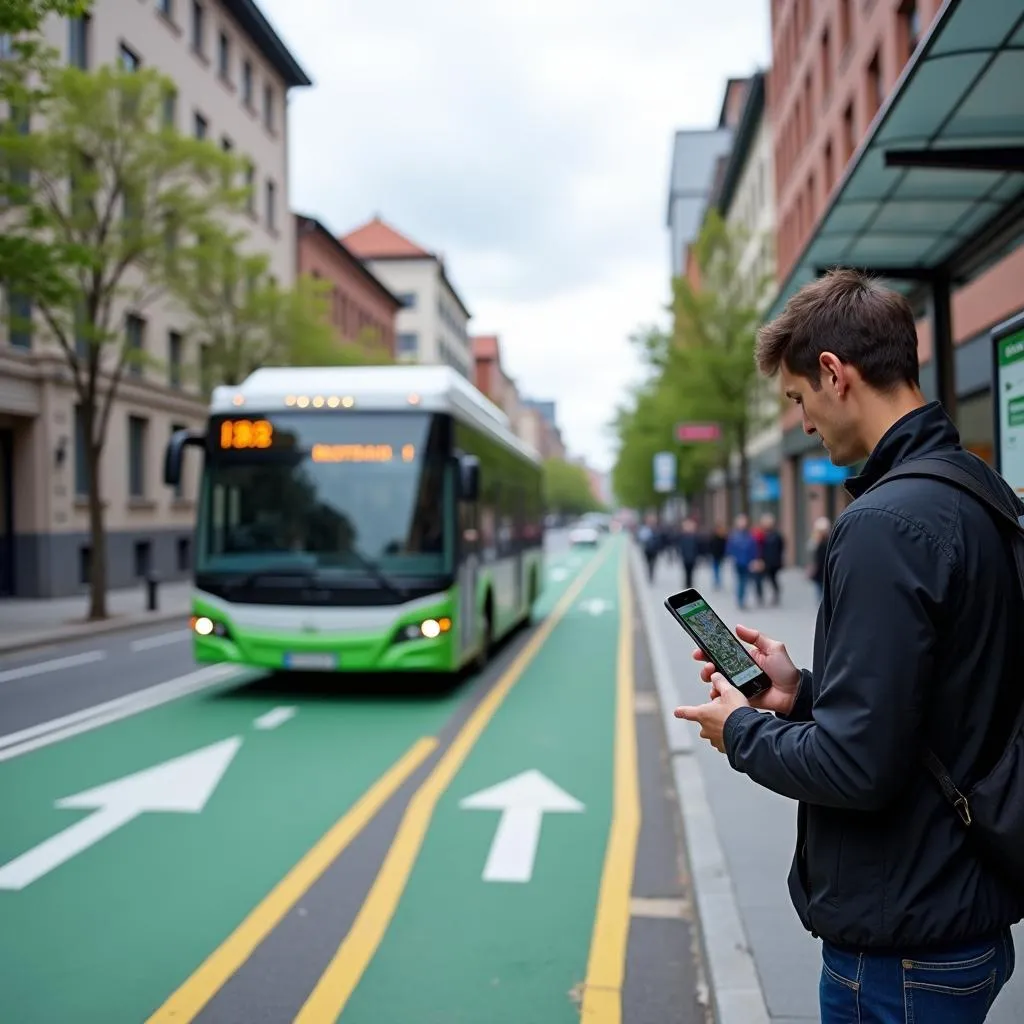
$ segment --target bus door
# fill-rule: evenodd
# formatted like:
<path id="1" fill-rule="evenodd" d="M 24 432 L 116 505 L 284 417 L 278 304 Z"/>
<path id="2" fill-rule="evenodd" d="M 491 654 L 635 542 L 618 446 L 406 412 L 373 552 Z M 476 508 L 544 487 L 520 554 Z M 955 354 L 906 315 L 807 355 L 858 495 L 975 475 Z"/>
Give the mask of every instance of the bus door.
<path id="1" fill-rule="evenodd" d="M 480 544 L 479 537 L 478 508 L 476 503 L 460 500 L 458 502 L 457 528 L 459 532 L 457 581 L 459 589 L 459 635 L 460 657 L 464 658 L 476 644 L 479 632 L 477 605 L 478 572 Z"/>

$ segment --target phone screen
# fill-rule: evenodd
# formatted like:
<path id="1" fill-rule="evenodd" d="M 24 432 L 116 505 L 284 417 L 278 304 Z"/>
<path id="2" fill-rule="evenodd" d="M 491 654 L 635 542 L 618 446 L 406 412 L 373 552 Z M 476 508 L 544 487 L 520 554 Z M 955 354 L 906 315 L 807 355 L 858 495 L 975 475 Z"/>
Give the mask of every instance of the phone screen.
<path id="1" fill-rule="evenodd" d="M 701 647 L 720 667 L 730 682 L 739 687 L 759 676 L 761 670 L 752 659 L 744 646 L 702 598 L 679 606 L 674 609 L 697 639 Z"/>

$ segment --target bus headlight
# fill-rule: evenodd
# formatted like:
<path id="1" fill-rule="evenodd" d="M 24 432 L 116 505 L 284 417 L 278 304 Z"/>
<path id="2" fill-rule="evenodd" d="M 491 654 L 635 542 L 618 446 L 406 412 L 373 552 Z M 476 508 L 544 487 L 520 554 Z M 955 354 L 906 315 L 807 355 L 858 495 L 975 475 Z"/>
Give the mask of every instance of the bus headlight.
<path id="1" fill-rule="evenodd" d="M 407 625 L 401 629 L 399 634 L 402 639 L 410 640 L 423 638 L 432 639 L 450 631 L 452 627 L 452 620 L 446 616 L 438 618 L 428 618 L 419 623 Z"/>
<path id="2" fill-rule="evenodd" d="M 196 634 L 200 636 L 216 636 L 222 638 L 229 638 L 230 632 L 226 624 L 206 616 L 193 616 L 191 620 L 191 627 Z"/>

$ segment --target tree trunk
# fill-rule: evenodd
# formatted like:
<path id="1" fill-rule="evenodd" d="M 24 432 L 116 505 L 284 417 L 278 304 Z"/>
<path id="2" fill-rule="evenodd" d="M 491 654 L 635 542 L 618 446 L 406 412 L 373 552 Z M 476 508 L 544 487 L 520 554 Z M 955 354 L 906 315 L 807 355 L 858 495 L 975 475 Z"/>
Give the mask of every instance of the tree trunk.
<path id="1" fill-rule="evenodd" d="M 100 474 L 102 447 L 93 441 L 93 412 L 83 410 L 85 421 L 83 425 L 87 440 L 86 444 L 89 478 L 89 498 L 88 502 L 91 540 L 91 549 L 89 567 L 90 599 L 89 620 L 107 619 L 107 583 L 106 538 L 103 519 L 103 505 Z"/>

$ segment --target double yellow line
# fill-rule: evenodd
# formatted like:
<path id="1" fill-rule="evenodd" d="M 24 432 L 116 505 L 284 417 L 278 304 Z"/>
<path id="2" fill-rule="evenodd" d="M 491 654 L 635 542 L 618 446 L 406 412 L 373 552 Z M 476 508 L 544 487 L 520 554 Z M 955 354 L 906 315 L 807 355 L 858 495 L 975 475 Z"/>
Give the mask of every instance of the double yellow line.
<path id="1" fill-rule="evenodd" d="M 396 909 L 426 835 L 434 809 L 505 698 L 607 556 L 607 550 L 595 558 L 571 584 L 548 617 L 471 714 L 410 801 L 377 876 L 349 932 L 300 1011 L 293 1024 L 324 1024 L 336 1021 L 377 950 Z M 617 1024 L 628 923 L 628 908 L 639 819 L 632 699 L 632 623 L 628 584 L 623 572 L 621 635 L 618 668 L 614 816 L 593 937 L 584 1006 L 584 1019 L 599 1024 Z M 435 737 L 419 739 L 305 855 L 236 929 L 148 1020 L 147 1024 L 184 1024 L 194 1019 L 407 779 L 438 747 Z"/>

